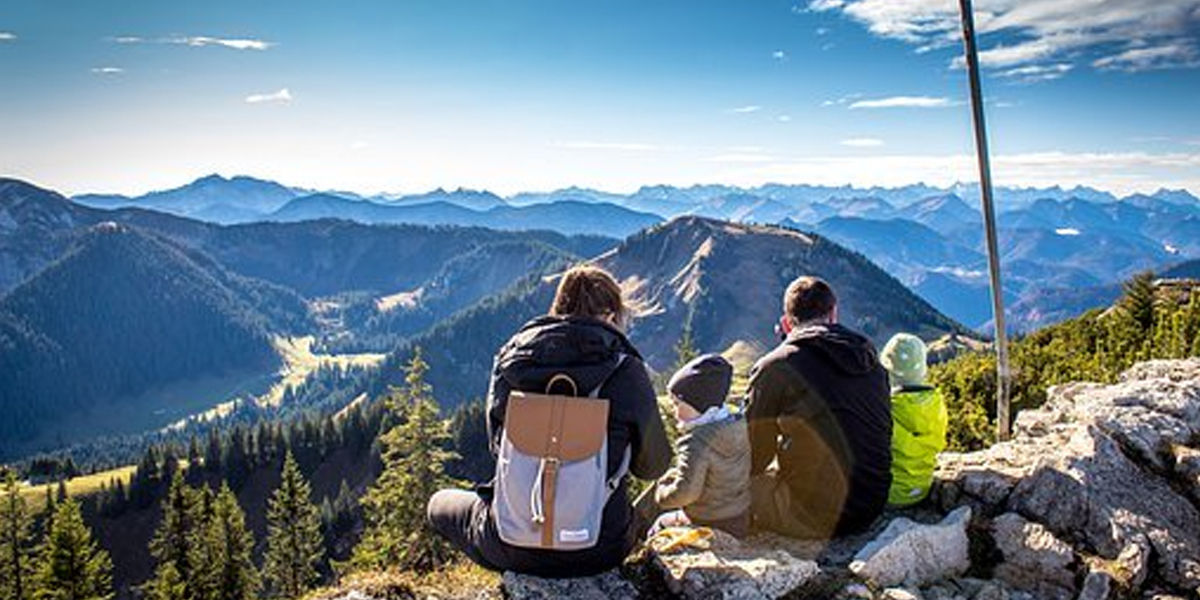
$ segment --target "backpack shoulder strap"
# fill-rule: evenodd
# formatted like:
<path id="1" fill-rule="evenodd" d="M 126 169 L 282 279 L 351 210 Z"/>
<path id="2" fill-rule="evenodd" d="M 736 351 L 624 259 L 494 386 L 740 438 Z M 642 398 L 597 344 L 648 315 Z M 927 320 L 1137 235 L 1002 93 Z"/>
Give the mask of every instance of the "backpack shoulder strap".
<path id="1" fill-rule="evenodd" d="M 619 353 L 617 363 L 612 371 L 606 376 L 588 393 L 588 397 L 593 398 L 598 398 L 602 389 L 620 369 L 628 356 L 626 353 Z"/>

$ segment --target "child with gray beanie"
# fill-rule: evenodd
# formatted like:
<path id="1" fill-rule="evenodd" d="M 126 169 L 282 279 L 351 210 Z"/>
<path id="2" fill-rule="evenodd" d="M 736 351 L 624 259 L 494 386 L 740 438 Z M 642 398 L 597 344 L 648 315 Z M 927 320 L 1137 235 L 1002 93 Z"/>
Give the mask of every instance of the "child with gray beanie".
<path id="1" fill-rule="evenodd" d="M 646 518 L 665 510 L 671 511 L 658 516 L 650 530 L 651 534 L 665 527 L 693 524 L 717 527 L 739 537 L 748 534 L 750 518 L 749 470 L 751 458 L 747 426 L 743 416 L 731 412 L 726 402 L 733 374 L 733 366 L 718 354 L 707 354 L 690 361 L 671 377 L 667 387 L 675 406 L 675 413 L 681 435 L 676 442 L 676 458 L 672 469 L 637 501 L 638 509 Z"/>

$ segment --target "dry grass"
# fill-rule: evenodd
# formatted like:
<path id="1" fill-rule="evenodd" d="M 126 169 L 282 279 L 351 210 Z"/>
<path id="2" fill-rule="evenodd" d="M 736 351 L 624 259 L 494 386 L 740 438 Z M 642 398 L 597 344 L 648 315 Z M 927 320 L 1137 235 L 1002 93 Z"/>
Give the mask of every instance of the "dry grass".
<path id="1" fill-rule="evenodd" d="M 465 599 L 478 600 L 502 598 L 499 575 L 484 569 L 464 559 L 437 571 L 426 574 L 417 574 L 410 572 L 365 572 L 348 575 L 338 585 L 317 590 L 305 596 L 303 600 L 341 600 L 349 598 L 370 598 L 374 600 L 396 600 L 418 598 Z M 351 592 L 357 592 L 358 596 L 350 596 Z"/>
<path id="2" fill-rule="evenodd" d="M 70 479 L 66 483 L 67 492 L 69 497 L 82 497 L 98 492 L 102 485 L 108 485 L 114 480 L 121 480 L 127 487 L 135 470 L 134 466 L 130 465 Z M 21 488 L 20 493 L 32 511 L 36 513 L 44 509 L 44 498 L 48 487 L 53 494 L 57 488 L 58 483 L 50 483 L 29 486 L 24 484 Z"/>

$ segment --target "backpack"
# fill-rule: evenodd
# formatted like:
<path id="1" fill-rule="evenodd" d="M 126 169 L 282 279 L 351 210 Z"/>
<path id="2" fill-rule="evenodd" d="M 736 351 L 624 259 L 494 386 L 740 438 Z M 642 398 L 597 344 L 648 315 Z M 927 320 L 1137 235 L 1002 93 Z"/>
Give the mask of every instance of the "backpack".
<path id="1" fill-rule="evenodd" d="M 631 451 L 626 447 L 622 463 L 612 478 L 607 478 L 609 400 L 597 397 L 612 373 L 585 397 L 579 397 L 577 385 L 568 375 L 559 373 L 551 378 L 544 393 L 513 391 L 509 395 L 496 468 L 492 512 L 500 539 L 511 546 L 553 550 L 578 550 L 594 547 L 598 542 L 604 508 L 628 470 Z M 570 385 L 571 395 L 552 394 L 551 389 L 559 383 Z M 613 374 L 625 360 L 622 354 Z"/>
<path id="2" fill-rule="evenodd" d="M 921 386 L 902 389 L 892 395 L 893 434 L 892 443 L 892 481 L 889 492 L 889 504 L 896 506 L 908 506 L 923 500 L 930 491 L 938 453 L 945 449 L 948 423 L 947 407 L 940 393 L 934 388 Z"/>

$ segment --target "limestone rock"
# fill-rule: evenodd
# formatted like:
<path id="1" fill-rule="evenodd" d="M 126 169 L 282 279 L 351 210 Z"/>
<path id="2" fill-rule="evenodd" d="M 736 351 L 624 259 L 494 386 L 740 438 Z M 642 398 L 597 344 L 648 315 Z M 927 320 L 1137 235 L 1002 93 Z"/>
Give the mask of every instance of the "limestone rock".
<path id="1" fill-rule="evenodd" d="M 903 588 L 886 588 L 881 595 L 881 600 L 924 600 L 924 599 L 920 592 Z"/>
<path id="2" fill-rule="evenodd" d="M 1113 582 L 1111 575 L 1102 571 L 1092 571 L 1086 576 L 1079 594 L 1076 600 L 1108 600 L 1112 594 Z"/>
<path id="3" fill-rule="evenodd" d="M 992 532 L 997 548 L 1003 556 L 1003 562 L 994 569 L 996 577 L 1017 588 L 1038 592 L 1039 596 L 1050 598 L 1072 598 L 1075 590 L 1073 565 L 1076 561 L 1073 549 L 1040 524 L 1029 521 L 1015 513 L 1005 513 L 992 522 Z"/>
<path id="4" fill-rule="evenodd" d="M 712 537 L 699 547 L 684 546 L 665 552 L 656 552 L 653 559 L 662 572 L 668 589 L 686 598 L 753 599 L 779 598 L 795 590 L 820 575 L 820 569 L 815 561 L 800 559 L 782 550 L 757 547 L 741 542 L 725 532 L 714 529 Z"/>
<path id="5" fill-rule="evenodd" d="M 852 572 L 881 586 L 920 585 L 965 572 L 969 565 L 967 526 L 971 517 L 971 508 L 963 507 L 954 511 L 939 523 L 931 525 L 920 524 L 903 517 L 893 520 L 878 538 L 863 547 L 849 567 Z"/>
<path id="6" fill-rule="evenodd" d="M 635 586 L 614 570 L 596 576 L 570 579 L 549 579 L 507 572 L 503 574 L 502 583 L 507 598 L 514 600 L 553 600 L 564 598 L 575 600 L 633 600 L 639 596 Z"/>
<path id="7" fill-rule="evenodd" d="M 1157 579 L 1188 593 L 1200 588 L 1200 510 L 1176 490 L 1185 488 L 1190 453 L 1185 450 L 1200 434 L 1200 358 L 1180 361 L 1151 361 L 1128 370 L 1117 385 L 1073 384 L 1052 388 L 1045 407 L 1020 413 L 1013 439 L 980 452 L 944 455 L 939 464 L 935 497 L 941 506 L 971 505 L 985 514 L 1015 513 L 1044 526 L 1059 538 L 1085 553 L 1113 560 L 1137 544 L 1137 553 L 1154 560 L 1150 567 Z M 1132 577 L 1130 582 L 1139 583 L 1145 577 Z"/>

